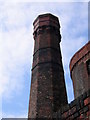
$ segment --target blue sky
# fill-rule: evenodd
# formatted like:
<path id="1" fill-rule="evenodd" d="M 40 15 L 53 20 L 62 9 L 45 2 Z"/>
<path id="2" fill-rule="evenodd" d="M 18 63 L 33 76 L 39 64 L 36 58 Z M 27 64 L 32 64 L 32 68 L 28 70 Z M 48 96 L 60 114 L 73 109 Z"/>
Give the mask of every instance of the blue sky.
<path id="1" fill-rule="evenodd" d="M 0 4 L 0 74 L 0 117 L 12 117 L 27 117 L 28 115 L 28 108 L 29 102 L 30 88 L 31 74 L 32 60 L 34 43 L 33 36 L 33 22 L 38 15 L 40 14 L 47 13 L 51 13 L 59 17 L 60 22 L 61 26 L 61 33 L 62 37 L 61 44 L 61 48 L 63 60 L 63 64 L 65 73 L 65 79 L 68 97 L 68 101 L 70 102 L 74 99 L 73 95 L 73 91 L 72 82 L 70 76 L 69 67 L 69 63 L 71 58 L 77 50 L 79 50 L 88 40 L 88 5 L 87 1 L 83 0 L 83 2 L 74 2 L 74 0 L 72 0 L 69 2 L 55 1 L 57 2 L 31 2 L 28 0 L 24 1 L 24 0 L 18 2 L 13 0 L 12 2 L 8 1 L 8 2 L 1 1 Z"/>

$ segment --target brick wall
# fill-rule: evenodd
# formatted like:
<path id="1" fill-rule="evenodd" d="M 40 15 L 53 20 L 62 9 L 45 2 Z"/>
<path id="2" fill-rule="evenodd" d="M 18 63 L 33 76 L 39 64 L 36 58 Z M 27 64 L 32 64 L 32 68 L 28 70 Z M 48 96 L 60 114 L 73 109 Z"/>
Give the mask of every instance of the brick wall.
<path id="1" fill-rule="evenodd" d="M 88 91 L 81 95 L 76 99 L 69 104 L 61 108 L 60 109 L 58 112 L 54 113 L 53 118 L 57 120 L 90 120 L 90 90 L 88 90 Z"/>
<path id="2" fill-rule="evenodd" d="M 77 52 L 75 54 L 72 58 L 70 62 L 70 70 L 71 76 L 73 83 L 74 93 L 74 97 L 76 98 L 82 94 L 89 89 L 90 89 L 90 77 L 87 67 L 87 62 L 90 61 L 90 41 L 85 45 Z"/>

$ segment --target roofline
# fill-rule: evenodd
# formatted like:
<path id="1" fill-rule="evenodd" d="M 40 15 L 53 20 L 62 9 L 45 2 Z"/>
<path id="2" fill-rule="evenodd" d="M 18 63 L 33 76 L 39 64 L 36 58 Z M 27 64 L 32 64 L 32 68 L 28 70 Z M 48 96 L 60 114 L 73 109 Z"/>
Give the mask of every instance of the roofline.
<path id="1" fill-rule="evenodd" d="M 70 70 L 70 74 L 72 70 L 76 63 L 84 56 L 90 52 L 90 41 L 87 41 L 89 42 L 85 44 L 81 49 L 77 51 L 71 59 L 70 62 L 69 66 Z"/>

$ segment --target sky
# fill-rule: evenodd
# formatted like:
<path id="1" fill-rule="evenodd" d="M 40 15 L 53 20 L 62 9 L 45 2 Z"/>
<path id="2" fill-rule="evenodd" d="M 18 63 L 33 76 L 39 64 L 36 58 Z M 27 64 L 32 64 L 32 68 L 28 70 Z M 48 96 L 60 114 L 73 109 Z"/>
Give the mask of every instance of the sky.
<path id="1" fill-rule="evenodd" d="M 29 98 L 30 92 L 31 76 L 32 60 L 34 44 L 33 33 L 33 22 L 38 15 L 41 14 L 47 13 L 51 13 L 59 18 L 61 29 L 60 29 L 62 37 L 61 42 L 61 48 L 63 64 L 65 75 L 66 88 L 67 88 L 68 101 L 69 103 L 74 99 L 72 81 L 70 77 L 69 66 L 70 60 L 75 53 L 76 52 L 84 45 L 88 42 L 88 1 L 86 0 L 79 1 L 71 0 L 66 2 L 66 1 L 57 0 L 53 2 L 52 0 L 51 1 L 47 0 L 42 2 L 38 0 L 33 2 L 29 0 L 10 0 L 4 1 L 6 0 L 1 0 L 0 3 L 0 118 L 6 118 L 11 117 L 15 118 L 17 117 L 22 118 L 22 117 L 26 118 L 28 115 Z"/>

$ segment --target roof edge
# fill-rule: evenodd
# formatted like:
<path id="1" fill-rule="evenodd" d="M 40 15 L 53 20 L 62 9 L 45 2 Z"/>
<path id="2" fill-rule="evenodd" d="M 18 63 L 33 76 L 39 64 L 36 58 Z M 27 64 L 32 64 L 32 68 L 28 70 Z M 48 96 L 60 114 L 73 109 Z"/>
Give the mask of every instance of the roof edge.
<path id="1" fill-rule="evenodd" d="M 89 43 L 87 43 L 79 50 L 74 54 L 70 61 L 69 67 L 70 69 L 70 74 L 75 64 L 84 56 L 89 52 L 90 52 L 90 41 L 87 42 Z"/>

